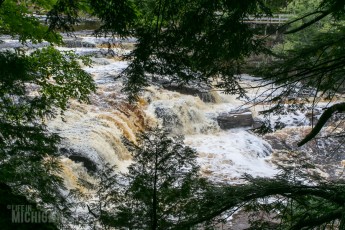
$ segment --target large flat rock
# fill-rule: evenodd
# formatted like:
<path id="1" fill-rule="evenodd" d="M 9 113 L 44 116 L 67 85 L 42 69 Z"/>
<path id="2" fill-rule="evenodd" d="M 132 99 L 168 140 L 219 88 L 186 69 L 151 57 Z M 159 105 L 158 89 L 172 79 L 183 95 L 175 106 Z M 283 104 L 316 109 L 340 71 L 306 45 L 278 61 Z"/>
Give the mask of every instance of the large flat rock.
<path id="1" fill-rule="evenodd" d="M 213 103 L 217 102 L 218 98 L 216 96 L 217 94 L 212 93 L 210 88 L 208 87 L 201 87 L 190 85 L 180 85 L 166 84 L 162 86 L 168 90 L 178 92 L 182 94 L 196 96 L 198 96 L 202 101 L 207 102 Z"/>
<path id="2" fill-rule="evenodd" d="M 241 111 L 239 112 L 232 112 L 220 114 L 217 118 L 218 126 L 219 124 L 220 128 L 225 130 L 233 128 L 248 127 L 252 127 L 254 123 L 253 117 L 251 112 L 249 111 Z"/>

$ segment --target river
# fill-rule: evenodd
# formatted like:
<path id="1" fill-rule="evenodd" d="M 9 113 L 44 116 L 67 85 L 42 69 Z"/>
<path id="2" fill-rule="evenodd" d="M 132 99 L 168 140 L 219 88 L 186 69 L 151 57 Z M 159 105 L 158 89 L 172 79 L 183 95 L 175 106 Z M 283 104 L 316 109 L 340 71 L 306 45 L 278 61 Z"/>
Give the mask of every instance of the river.
<path id="1" fill-rule="evenodd" d="M 135 45 L 135 39 L 124 40 L 120 39 L 96 38 L 88 31 L 76 32 L 75 37 L 68 37 L 64 34 L 65 45 L 56 49 L 74 51 L 80 55 L 90 55 L 92 62 L 92 67 L 83 66 L 84 70 L 91 74 L 97 86 L 97 92 L 91 95 L 91 104 L 81 104 L 73 100 L 64 114 L 64 120 L 59 116 L 52 120 L 47 121 L 48 129 L 59 134 L 63 139 L 60 148 L 65 184 L 68 189 L 78 189 L 86 194 L 91 194 L 95 191 L 79 183 L 80 178 L 91 183 L 97 183 L 94 173 L 103 168 L 106 164 L 115 165 L 118 171 L 125 172 L 127 167 L 131 162 L 131 156 L 121 141 L 122 136 L 134 141 L 137 133 L 149 127 L 160 125 L 168 129 L 175 134 L 181 134 L 185 136 L 185 144 L 197 150 L 201 174 L 212 181 L 231 184 L 242 183 L 241 176 L 246 173 L 256 176 L 271 177 L 278 173 L 277 162 L 283 162 L 282 155 L 278 151 L 284 149 L 280 146 L 284 142 L 289 150 L 295 150 L 294 143 L 309 130 L 311 122 L 306 110 L 298 110 L 278 116 L 273 114 L 270 118 L 270 122 L 280 122 L 284 124 L 285 128 L 273 134 L 260 136 L 252 132 L 250 127 L 239 127 L 231 129 L 221 129 L 217 121 L 219 115 L 245 108 L 256 119 L 264 119 L 258 112 L 269 106 L 263 104 L 254 106 L 246 100 L 240 99 L 235 95 L 227 95 L 215 90 L 210 93 L 214 100 L 206 101 L 199 97 L 168 90 L 158 84 L 148 87 L 141 96 L 137 104 L 129 104 L 121 90 L 123 86 L 123 80 L 116 77 L 128 66 L 128 62 L 122 59 L 124 54 L 128 54 Z M 11 49 L 22 46 L 18 41 L 9 37 L 1 37 L 4 42 L 0 44 L 0 49 Z M 257 79 L 243 74 L 242 85 L 257 84 Z M 253 99 L 264 94 L 266 89 L 248 91 L 249 98 Z M 38 45 L 28 44 L 27 51 L 49 45 L 43 43 Z M 342 155 L 330 162 L 338 162 L 342 161 Z M 342 169 L 339 164 L 333 173 L 336 173 Z M 307 152 L 313 147 L 306 147 Z M 321 107 L 328 104 L 325 102 Z"/>

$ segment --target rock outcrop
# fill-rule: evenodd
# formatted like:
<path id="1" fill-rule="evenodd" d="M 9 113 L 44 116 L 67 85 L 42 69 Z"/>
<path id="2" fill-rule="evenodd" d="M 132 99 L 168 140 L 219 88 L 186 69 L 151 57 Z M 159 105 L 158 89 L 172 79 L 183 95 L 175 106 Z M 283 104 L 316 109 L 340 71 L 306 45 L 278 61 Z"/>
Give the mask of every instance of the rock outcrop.
<path id="1" fill-rule="evenodd" d="M 216 91 L 212 91 L 212 88 L 208 85 L 195 82 L 187 83 L 189 84 L 184 84 L 172 83 L 169 79 L 165 78 L 152 77 L 152 82 L 161 85 L 164 89 L 177 92 L 181 94 L 196 96 L 200 98 L 203 101 L 207 103 L 217 103 L 221 101 L 220 97 Z"/>
<path id="2" fill-rule="evenodd" d="M 223 113 L 218 116 L 217 119 L 218 124 L 220 128 L 225 130 L 233 128 L 248 127 L 252 127 L 254 123 L 253 117 L 251 112 L 248 110 L 244 110 L 240 111 L 236 111 L 227 113 Z"/>
<path id="3" fill-rule="evenodd" d="M 89 42 L 83 41 L 76 39 L 66 39 L 62 42 L 64 42 L 64 46 L 70 48 L 76 48 L 80 47 L 81 49 L 81 47 L 88 48 L 94 48 L 97 46 L 94 44 Z"/>
<path id="4" fill-rule="evenodd" d="M 189 85 L 177 85 L 167 84 L 163 84 L 163 88 L 167 89 L 167 90 L 179 92 L 179 93 L 188 95 L 197 96 L 203 101 L 206 102 L 215 103 L 219 101 L 219 96 L 215 93 L 211 92 L 209 87 L 200 87 Z"/>

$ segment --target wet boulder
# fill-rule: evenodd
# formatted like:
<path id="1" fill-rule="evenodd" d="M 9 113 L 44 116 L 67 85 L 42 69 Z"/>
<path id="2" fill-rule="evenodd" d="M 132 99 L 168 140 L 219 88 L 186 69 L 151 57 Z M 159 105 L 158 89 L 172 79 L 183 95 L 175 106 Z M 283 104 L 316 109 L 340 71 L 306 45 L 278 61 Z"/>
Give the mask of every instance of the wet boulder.
<path id="1" fill-rule="evenodd" d="M 215 103 L 219 100 L 218 97 L 219 97 L 216 93 L 212 93 L 211 88 L 207 86 L 191 85 L 193 84 L 187 85 L 167 84 L 162 84 L 163 88 L 167 89 L 168 90 L 177 92 L 183 94 L 187 95 L 198 96 L 202 101 L 206 102 Z"/>
<path id="2" fill-rule="evenodd" d="M 76 151 L 72 149 L 62 147 L 62 148 L 59 149 L 59 152 L 63 155 L 67 157 L 73 161 L 77 163 L 82 163 L 83 165 L 89 173 L 93 173 L 97 172 L 98 167 L 97 166 L 95 162 L 94 162 L 83 154 Z"/>
<path id="3" fill-rule="evenodd" d="M 97 65 L 108 65 L 111 63 L 107 60 L 109 59 L 103 58 L 91 58 L 92 62 Z"/>
<path id="4" fill-rule="evenodd" d="M 249 110 L 246 110 L 242 111 L 237 111 L 225 113 L 220 114 L 217 118 L 218 125 L 219 125 L 221 129 L 225 130 L 233 128 L 248 127 L 252 127 L 254 123 L 253 117 L 251 112 Z"/>
<path id="5" fill-rule="evenodd" d="M 95 44 L 88 42 L 76 39 L 66 39 L 62 42 L 64 42 L 64 46 L 70 48 L 95 48 L 96 46 Z"/>
<path id="6" fill-rule="evenodd" d="M 162 119 L 163 126 L 167 128 L 166 129 L 170 131 L 174 128 L 181 129 L 183 129 L 183 123 L 180 117 L 176 114 L 172 108 L 162 107 L 157 107 L 155 110 L 155 116 L 156 114 L 157 118 Z"/>

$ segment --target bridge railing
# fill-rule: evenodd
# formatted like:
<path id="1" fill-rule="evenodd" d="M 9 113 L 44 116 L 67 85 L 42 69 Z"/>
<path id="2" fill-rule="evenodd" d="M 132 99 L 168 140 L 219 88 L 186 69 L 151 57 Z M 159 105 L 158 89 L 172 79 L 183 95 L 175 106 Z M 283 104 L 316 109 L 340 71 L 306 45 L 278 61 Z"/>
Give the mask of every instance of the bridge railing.
<path id="1" fill-rule="evenodd" d="M 273 15 L 273 17 L 257 17 L 251 16 L 247 17 L 244 21 L 247 23 L 262 24 L 281 24 L 286 22 L 290 20 L 293 15 L 291 14 L 275 14 L 277 15 Z"/>

